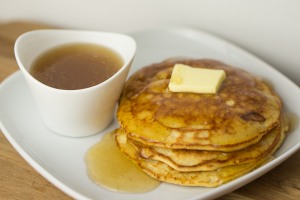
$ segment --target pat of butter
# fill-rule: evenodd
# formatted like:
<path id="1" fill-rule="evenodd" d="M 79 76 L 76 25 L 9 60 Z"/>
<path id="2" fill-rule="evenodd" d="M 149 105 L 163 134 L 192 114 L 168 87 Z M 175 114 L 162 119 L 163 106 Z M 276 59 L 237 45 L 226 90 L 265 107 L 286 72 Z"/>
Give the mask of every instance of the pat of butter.
<path id="1" fill-rule="evenodd" d="M 204 93 L 216 93 L 224 80 L 225 80 L 226 76 L 224 70 L 207 69 L 199 68 L 194 68 L 187 65 L 181 64 L 176 64 L 173 69 L 171 77 L 169 84 L 169 90 L 173 92 L 181 92 Z"/>

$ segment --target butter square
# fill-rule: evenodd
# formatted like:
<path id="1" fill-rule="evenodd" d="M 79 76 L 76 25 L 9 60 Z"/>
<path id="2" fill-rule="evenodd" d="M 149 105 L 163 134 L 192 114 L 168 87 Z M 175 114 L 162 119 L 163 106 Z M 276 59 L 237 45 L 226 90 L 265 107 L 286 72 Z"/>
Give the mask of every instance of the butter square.
<path id="1" fill-rule="evenodd" d="M 203 93 L 217 93 L 223 81 L 225 80 L 226 76 L 225 71 L 223 70 L 212 69 L 194 68 L 187 65 L 181 64 L 176 64 L 173 69 L 171 77 L 169 84 L 169 90 L 173 92 L 180 92 Z"/>

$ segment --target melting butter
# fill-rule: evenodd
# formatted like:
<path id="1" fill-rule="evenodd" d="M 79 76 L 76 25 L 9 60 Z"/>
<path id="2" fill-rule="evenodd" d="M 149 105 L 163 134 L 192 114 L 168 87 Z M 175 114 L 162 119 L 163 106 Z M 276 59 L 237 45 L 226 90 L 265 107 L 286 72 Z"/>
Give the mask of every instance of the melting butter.
<path id="1" fill-rule="evenodd" d="M 173 69 L 171 77 L 169 84 L 169 87 L 170 91 L 175 92 L 181 92 L 204 93 L 216 93 L 219 89 L 223 81 L 225 80 L 226 76 L 224 70 L 211 69 L 195 68 L 182 64 L 176 64 Z"/>
<path id="2" fill-rule="evenodd" d="M 104 135 L 101 141 L 90 148 L 85 156 L 85 160 L 89 177 L 96 183 L 110 190 L 115 191 L 133 193 L 141 193 L 150 191 L 156 188 L 160 183 L 160 182 L 150 177 L 146 174 L 136 167 L 134 163 L 127 159 L 119 149 L 114 139 L 113 132 Z"/>

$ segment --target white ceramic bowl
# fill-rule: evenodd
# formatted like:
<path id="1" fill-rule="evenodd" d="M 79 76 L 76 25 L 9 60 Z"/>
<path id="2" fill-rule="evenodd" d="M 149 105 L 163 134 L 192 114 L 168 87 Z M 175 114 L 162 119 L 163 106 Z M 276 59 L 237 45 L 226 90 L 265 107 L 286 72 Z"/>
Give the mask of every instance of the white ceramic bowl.
<path id="1" fill-rule="evenodd" d="M 28 84 L 36 102 L 43 120 L 48 128 L 55 132 L 66 136 L 77 137 L 87 136 L 98 132 L 104 129 L 111 121 L 113 117 L 117 101 L 121 93 L 125 81 L 136 51 L 136 43 L 132 38 L 126 35 L 114 33 L 86 31 L 72 30 L 40 30 L 28 32 L 20 36 L 15 43 L 15 54 L 17 62 Z M 120 70 L 107 80 L 95 86 L 83 89 L 75 90 L 63 90 L 50 87 L 38 81 L 30 75 L 29 70 L 34 60 L 42 53 L 54 47 L 71 43 L 89 43 L 96 44 L 110 48 L 120 54 L 124 61 L 124 64 Z"/>

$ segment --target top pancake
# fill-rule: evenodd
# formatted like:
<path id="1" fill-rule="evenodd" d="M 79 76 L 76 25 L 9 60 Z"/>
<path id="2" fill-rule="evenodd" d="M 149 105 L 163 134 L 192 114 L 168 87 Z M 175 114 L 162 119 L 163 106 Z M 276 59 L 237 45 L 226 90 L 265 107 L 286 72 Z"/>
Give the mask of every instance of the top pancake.
<path id="1" fill-rule="evenodd" d="M 130 77 L 125 86 L 119 105 L 117 115 L 119 121 L 129 138 L 145 144 L 154 146 L 178 149 L 187 149 L 233 151 L 244 148 L 259 141 L 266 133 L 278 124 L 281 112 L 281 102 L 278 96 L 260 79 L 240 69 L 232 67 L 218 61 L 205 59 L 192 60 L 187 59 L 173 61 L 169 60 L 142 68 Z M 177 63 L 185 64 L 194 67 L 212 69 L 223 69 L 226 74 L 226 78 L 217 94 L 174 93 L 168 90 L 168 86 L 173 67 Z"/>

